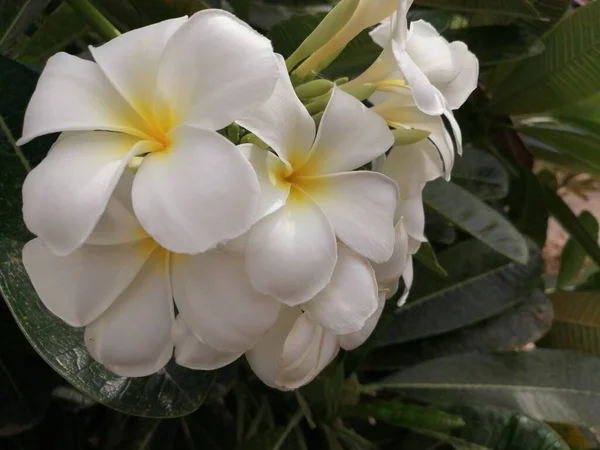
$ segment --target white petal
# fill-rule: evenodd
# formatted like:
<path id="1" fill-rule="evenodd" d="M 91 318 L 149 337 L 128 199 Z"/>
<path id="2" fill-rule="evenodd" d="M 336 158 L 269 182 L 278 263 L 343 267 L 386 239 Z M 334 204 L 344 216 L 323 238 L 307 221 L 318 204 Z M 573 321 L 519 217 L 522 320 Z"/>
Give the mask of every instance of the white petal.
<path id="1" fill-rule="evenodd" d="M 413 0 L 398 0 L 398 3 L 396 13 L 396 17 L 394 23 L 395 26 L 393 39 L 397 42 L 402 46 L 404 46 L 408 38 L 408 30 L 407 15 L 408 11 L 412 5 Z"/>
<path id="2" fill-rule="evenodd" d="M 445 97 L 449 108 L 453 110 L 460 108 L 471 94 L 477 87 L 479 72 L 479 63 L 477 57 L 469 51 L 466 45 L 462 42 L 457 41 L 450 44 L 450 46 L 453 56 L 457 61 L 457 63 L 460 67 L 460 71 L 457 77 L 447 84 L 438 86 L 440 90 Z"/>
<path id="3" fill-rule="evenodd" d="M 382 167 L 381 172 L 393 180 L 400 186 L 407 183 L 431 181 L 438 178 L 444 174 L 444 166 L 437 149 L 429 140 L 426 139 L 414 144 L 393 147 L 387 157 Z"/>
<path id="4" fill-rule="evenodd" d="M 385 47 L 380 55 L 372 65 L 356 78 L 343 85 L 343 87 L 369 83 L 378 83 L 385 80 L 402 80 L 402 75 L 398 72 L 398 68 L 390 43 Z M 374 95 L 379 93 L 376 92 Z"/>
<path id="5" fill-rule="evenodd" d="M 300 167 L 306 161 L 315 137 L 316 129 L 314 121 L 302 103 L 298 98 L 291 83 L 282 55 L 277 55 L 278 67 L 278 80 L 273 93 L 269 99 L 243 119 L 237 121 L 239 124 L 255 134 L 272 148 L 282 158 L 296 167 Z"/>
<path id="6" fill-rule="evenodd" d="M 423 202 L 422 197 L 422 190 L 425 184 L 417 184 L 409 186 L 401 192 L 401 198 L 397 207 L 396 216 L 398 219 L 402 218 L 403 226 L 409 237 L 422 242 L 426 241 L 424 234 L 425 219 Z"/>
<path id="7" fill-rule="evenodd" d="M 172 19 L 129 31 L 96 48 L 90 47 L 92 55 L 105 75 L 120 93 L 139 114 L 146 119 L 152 120 L 154 95 L 156 91 L 156 79 L 159 62 L 166 45 L 172 34 L 188 20 L 185 16 L 181 18 Z"/>
<path id="8" fill-rule="evenodd" d="M 161 248 L 155 250 L 133 282 L 101 316 L 85 328 L 85 343 L 92 357 L 116 374 L 129 377 L 138 377 L 150 375 L 163 368 L 172 356 L 173 350 L 171 331 L 174 318 L 174 309 L 169 279 L 168 254 Z"/>
<path id="9" fill-rule="evenodd" d="M 307 304 L 302 307 L 310 318 L 332 333 L 338 335 L 346 334 L 357 331 L 363 327 L 366 321 L 375 311 L 378 305 L 378 290 L 374 272 L 368 260 L 342 245 L 338 245 L 338 261 L 330 283 Z"/>
<path id="10" fill-rule="evenodd" d="M 284 343 L 280 363 L 280 370 L 275 380 L 277 386 L 284 389 L 296 389 L 310 382 L 333 360 L 339 351 L 338 338 L 325 330 L 320 326 L 314 323 L 306 314 L 302 314 L 296 321 Z"/>
<path id="11" fill-rule="evenodd" d="M 377 26 L 372 30 L 369 33 L 370 36 L 376 44 L 383 48 L 387 45 L 392 38 L 395 25 L 396 16 L 395 14 L 390 16 L 385 19 Z"/>
<path id="12" fill-rule="evenodd" d="M 150 154 L 143 161 L 136 175 L 133 186 L 133 204 L 136 215 L 144 228 L 162 246 L 176 253 L 199 253 L 215 247 L 218 243 L 238 236 L 248 230 L 254 221 L 259 199 L 259 184 L 251 165 L 230 141 L 216 133 L 187 127 L 178 127 L 169 132 L 170 146 L 167 150 Z"/>
<path id="13" fill-rule="evenodd" d="M 395 183 L 385 176 L 375 172 L 359 171 L 310 178 L 310 188 L 307 192 L 323 211 L 331 223 L 338 238 L 356 252 L 376 262 L 383 262 L 391 257 L 394 245 L 394 215 L 398 198 L 398 189 Z M 302 179 L 303 187 L 306 179 Z"/>
<path id="14" fill-rule="evenodd" d="M 394 139 L 385 121 L 377 114 L 373 112 L 354 97 L 338 88 L 334 88 L 332 95 L 320 123 L 319 130 L 308 163 L 312 171 L 306 175 L 315 175 L 354 170 L 366 164 L 387 151 L 393 144 Z"/>
<path id="15" fill-rule="evenodd" d="M 339 338 L 341 348 L 348 351 L 353 350 L 363 344 L 372 334 L 382 314 L 385 304 L 385 293 L 381 292 L 378 297 L 378 307 L 374 314 L 368 319 L 362 329 L 353 333 L 347 334 Z"/>
<path id="16" fill-rule="evenodd" d="M 275 177 L 273 176 L 286 170 L 286 164 L 271 152 L 251 144 L 243 144 L 237 146 L 238 150 L 245 156 L 253 167 L 258 178 L 260 186 L 260 197 L 258 209 L 256 216 L 256 221 L 274 212 L 285 205 L 286 200 L 289 195 L 291 183 L 274 183 Z"/>
<path id="17" fill-rule="evenodd" d="M 413 97 L 418 108 L 425 113 L 429 115 L 438 116 L 442 114 L 445 108 L 445 100 L 442 94 L 431 83 L 425 75 L 404 49 L 402 49 L 394 42 L 392 42 L 392 49 L 399 68 L 412 90 Z"/>
<path id="18" fill-rule="evenodd" d="M 298 308 L 293 308 L 283 307 L 277 321 L 272 328 L 268 331 L 257 345 L 246 353 L 247 360 L 255 374 L 266 384 L 272 387 L 276 387 L 275 380 L 280 369 L 280 361 L 282 354 L 284 343 L 290 331 L 298 318 L 303 312 Z"/>
<path id="19" fill-rule="evenodd" d="M 134 176 L 133 172 L 129 170 L 125 170 L 114 191 L 103 214 L 100 218 L 93 231 L 86 241 L 87 245 L 116 245 L 141 240 L 150 237 L 141 226 L 134 214 L 131 202 L 131 193 Z"/>
<path id="20" fill-rule="evenodd" d="M 386 262 L 379 264 L 374 264 L 373 267 L 377 281 L 381 285 L 386 285 L 397 282 L 402 275 L 405 269 L 408 255 L 408 236 L 404 228 L 402 220 L 396 224 L 395 232 L 396 230 L 395 237 L 396 235 L 394 250 L 391 258 Z"/>
<path id="21" fill-rule="evenodd" d="M 184 321 L 181 316 L 178 316 L 174 323 L 172 336 L 175 348 L 175 359 L 176 363 L 182 366 L 198 370 L 214 370 L 225 366 L 231 363 L 240 357 L 243 353 L 230 353 L 217 351 L 204 343 L 194 335 Z"/>
<path id="22" fill-rule="evenodd" d="M 268 99 L 274 88 L 277 76 L 276 60 L 269 41 L 233 15 L 221 10 L 209 9 L 197 13 L 175 32 L 165 47 L 158 70 L 158 86 L 160 94 L 170 109 L 171 116 L 179 123 L 216 131 L 245 116 L 252 110 Z"/>
<path id="23" fill-rule="evenodd" d="M 142 120 L 112 86 L 95 63 L 61 52 L 49 59 L 38 81 L 36 89 L 30 101 L 25 115 L 22 138 L 18 141 L 18 145 L 22 145 L 36 137 L 46 134 L 65 131 L 100 130 L 118 131 L 144 137 L 144 126 Z"/>
<path id="24" fill-rule="evenodd" d="M 104 246 L 86 245 L 66 256 L 56 256 L 38 238 L 27 243 L 23 250 L 23 263 L 33 285 L 41 300 L 49 310 L 71 326 L 80 327 L 87 325 L 101 315 L 131 283 L 141 269 L 149 255 L 157 245 L 146 241 L 115 246 Z"/>
<path id="25" fill-rule="evenodd" d="M 64 133 L 53 146 L 47 156 L 27 177 L 23 186 L 23 209 L 24 221 L 30 231 L 40 237 L 48 247 L 57 254 L 68 254 L 82 245 L 91 233 L 104 211 L 111 195 L 129 160 L 132 156 L 148 151 L 149 143 L 124 134 L 105 132 Z"/>
<path id="26" fill-rule="evenodd" d="M 290 306 L 307 302 L 328 284 L 333 273 L 337 258 L 336 241 L 334 231 L 320 208 L 302 193 L 291 194 L 296 198 L 274 213 L 264 218 L 253 227 L 249 234 L 246 257 L 246 266 L 253 286 L 258 291 L 271 296 Z"/>
<path id="27" fill-rule="evenodd" d="M 246 273 L 243 255 L 233 255 L 215 250 L 193 256 L 185 255 L 174 255 L 172 259 L 172 279 L 174 299 L 180 313 L 194 334 L 204 343 L 217 350 L 225 352 L 243 352 L 253 347 L 274 323 L 278 316 L 280 305 L 276 300 L 254 291 Z"/>
<path id="28" fill-rule="evenodd" d="M 412 256 L 409 255 L 407 259 L 406 269 L 405 270 L 402 277 L 404 282 L 405 288 L 403 293 L 399 300 L 398 299 L 397 306 L 399 307 L 404 305 L 408 297 L 410 290 L 412 286 L 414 273 L 413 270 L 413 263 Z"/>

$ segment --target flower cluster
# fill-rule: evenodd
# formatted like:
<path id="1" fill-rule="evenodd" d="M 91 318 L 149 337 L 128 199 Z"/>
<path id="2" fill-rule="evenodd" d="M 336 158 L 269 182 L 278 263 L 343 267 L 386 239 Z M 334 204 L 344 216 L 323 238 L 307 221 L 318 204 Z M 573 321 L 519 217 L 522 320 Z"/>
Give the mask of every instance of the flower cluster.
<path id="1" fill-rule="evenodd" d="M 61 133 L 44 160 L 28 176 L 23 187 L 23 212 L 26 225 L 36 236 L 23 250 L 23 263 L 44 305 L 69 325 L 85 328 L 85 344 L 92 357 L 119 376 L 145 376 L 161 370 L 174 355 L 176 363 L 193 369 L 213 370 L 244 356 L 258 377 L 270 386 L 290 390 L 310 382 L 339 352 L 360 346 L 374 330 L 387 300 L 398 291 L 400 278 L 404 280 L 403 303 L 412 282 L 412 257 L 425 239 L 421 192 L 426 182 L 450 173 L 456 150 L 460 151 L 461 133 L 452 115 L 476 86 L 478 62 L 461 42 L 447 43 L 429 24 L 419 21 L 407 26 L 408 0 L 342 2 L 287 61 L 272 51 L 271 42 L 225 11 L 209 10 L 128 32 L 91 51 L 93 62 L 60 52 L 48 61 L 27 110 L 21 144 L 47 133 Z M 370 34 L 383 49 L 377 61 L 356 79 L 336 84 L 314 76 L 354 35 L 382 21 Z"/>

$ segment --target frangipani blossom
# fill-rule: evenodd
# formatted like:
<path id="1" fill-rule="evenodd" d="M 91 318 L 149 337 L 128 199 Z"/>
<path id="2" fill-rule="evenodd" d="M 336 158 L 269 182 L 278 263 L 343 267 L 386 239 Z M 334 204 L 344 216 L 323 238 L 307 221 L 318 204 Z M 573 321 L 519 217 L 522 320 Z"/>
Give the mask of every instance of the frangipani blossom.
<path id="1" fill-rule="evenodd" d="M 133 208 L 144 229 L 163 247 L 178 253 L 199 253 L 243 233 L 252 225 L 259 199 L 259 185 L 251 166 L 229 141 L 215 132 L 247 114 L 270 96 L 276 80 L 276 61 L 269 41 L 229 13 L 217 10 L 204 10 L 189 18 L 172 19 L 126 33 L 91 51 L 95 63 L 60 52 L 49 60 L 41 76 L 26 113 L 21 144 L 47 133 L 64 132 L 43 161 L 28 176 L 23 187 L 25 223 L 55 254 L 67 255 L 84 244 L 97 224 L 122 173 L 136 156 L 135 166 L 139 166 L 133 185 Z"/>
<path id="2" fill-rule="evenodd" d="M 196 255 L 174 254 L 159 246 L 141 227 L 131 212 L 129 174 L 125 175 L 88 242 L 67 256 L 57 256 L 38 238 L 31 241 L 23 249 L 23 262 L 34 287 L 46 308 L 73 327 L 85 327 L 85 342 L 91 356 L 116 374 L 133 377 L 150 375 L 161 369 L 171 358 L 173 351 L 174 300 L 181 318 L 185 318 L 185 330 L 189 330 L 211 355 L 242 353 L 256 344 L 277 319 L 281 303 L 253 290 L 246 274 L 243 256 L 220 248 Z M 211 362 L 216 368 L 219 360 Z M 182 338 L 175 333 L 175 341 Z"/>
<path id="3" fill-rule="evenodd" d="M 408 27 L 406 15 L 413 0 L 400 0 L 397 13 L 389 17 L 370 33 L 374 41 L 384 49 L 379 65 L 392 67 L 399 72 L 412 88 L 416 104 L 424 112 L 431 115 L 440 115 L 446 107 L 454 110 L 460 107 L 477 86 L 479 70 L 478 60 L 463 42 L 457 41 L 450 43 L 438 33 L 432 25 L 422 20 L 415 21 Z M 391 64 L 393 58 L 395 65 Z"/>
<path id="4" fill-rule="evenodd" d="M 376 262 L 384 262 L 391 257 L 394 245 L 394 213 L 398 197 L 397 184 L 379 173 L 354 170 L 368 163 L 389 149 L 393 143 L 393 137 L 384 120 L 350 95 L 335 87 L 317 130 L 313 120 L 294 92 L 282 58 L 280 58 L 280 76 L 272 97 L 249 116 L 238 122 L 259 137 L 273 149 L 275 154 L 251 145 L 240 147 L 254 167 L 260 182 L 262 194 L 257 222 L 249 232 L 246 253 L 247 269 L 254 288 L 291 306 L 308 302 L 331 281 L 338 256 L 336 238 L 363 257 Z"/>

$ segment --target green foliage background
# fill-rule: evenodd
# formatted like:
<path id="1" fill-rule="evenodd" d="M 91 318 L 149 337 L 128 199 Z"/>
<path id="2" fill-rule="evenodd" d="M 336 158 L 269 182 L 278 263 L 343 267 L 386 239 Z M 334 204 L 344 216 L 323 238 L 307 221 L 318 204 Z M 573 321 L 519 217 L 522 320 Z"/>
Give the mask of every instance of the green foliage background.
<path id="1" fill-rule="evenodd" d="M 555 450 L 600 448 L 592 429 L 600 427 L 600 257 L 597 220 L 587 211 L 577 217 L 557 193 L 561 185 L 553 169 L 600 176 L 600 0 L 578 7 L 566 0 L 416 0 L 409 20 L 426 19 L 450 40 L 464 40 L 481 61 L 480 87 L 456 114 L 465 137 L 465 155 L 457 161 L 450 184 L 438 179 L 425 188 L 426 234 L 430 241 L 416 254 L 415 284 L 406 306 L 398 310 L 390 300 L 375 335 L 361 348 L 343 355 L 312 383 L 296 392 L 281 393 L 262 386 L 242 361 L 214 373 L 191 371 L 172 364 L 152 377 L 129 379 L 108 373 L 86 353 L 81 334 L 47 312 L 35 294 L 19 259 L 22 246 L 30 237 L 21 220 L 20 189 L 28 170 L 44 157 L 55 135 L 17 148 L 25 108 L 47 58 L 60 50 L 86 57 L 87 45 L 102 44 L 116 27 L 121 32 L 209 7 L 228 7 L 272 39 L 275 49 L 286 57 L 302 42 L 331 6 L 323 1 L 241 0 L 203 2 L 199 0 L 93 0 L 106 22 L 99 28 L 82 7 L 82 0 L 7 0 L 0 5 L 0 288 L 5 302 L 0 302 L 0 450 L 38 450 L 364 449 Z M 322 75 L 331 79 L 358 74 L 374 60 L 379 50 L 363 32 Z M 541 253 L 550 215 L 570 234 L 557 277 L 543 276 Z M 533 170 L 534 159 L 553 170 Z"/>

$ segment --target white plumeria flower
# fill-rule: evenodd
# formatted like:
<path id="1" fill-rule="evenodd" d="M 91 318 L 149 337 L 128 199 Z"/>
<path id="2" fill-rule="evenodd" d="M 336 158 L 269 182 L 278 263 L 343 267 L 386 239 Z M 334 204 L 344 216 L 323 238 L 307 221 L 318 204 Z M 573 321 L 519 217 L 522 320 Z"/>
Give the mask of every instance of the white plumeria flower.
<path id="1" fill-rule="evenodd" d="M 186 329 L 202 343 L 205 352 L 215 355 L 244 352 L 256 344 L 277 319 L 281 303 L 253 290 L 246 273 L 243 256 L 220 248 L 196 255 L 174 254 L 164 249 L 142 229 L 132 212 L 130 196 L 132 177 L 125 173 L 96 228 L 82 247 L 66 256 L 57 256 L 37 238 L 29 242 L 23 250 L 23 262 L 34 287 L 46 307 L 70 326 L 85 327 L 85 343 L 92 357 L 118 375 L 135 377 L 149 375 L 161 369 L 171 358 L 173 351 L 172 329 L 174 320 L 174 300 Z M 176 341 L 181 338 L 175 333 Z"/>
<path id="2" fill-rule="evenodd" d="M 431 132 L 427 139 L 415 144 L 425 153 L 424 158 L 431 159 L 432 154 L 437 154 L 437 159 L 441 158 L 443 165 L 441 170 L 437 171 L 437 175 L 431 179 L 428 173 L 426 181 L 430 181 L 442 175 L 449 181 L 455 158 L 455 152 L 462 155 L 462 132 L 451 111 L 446 110 L 444 113 L 453 134 L 449 134 L 442 118 L 425 114 L 416 107 L 410 89 L 406 87 L 396 87 L 393 93 L 377 93 L 370 99 L 374 105 L 371 109 L 382 117 L 392 127 L 398 129 L 406 129 L 415 128 Z M 412 171 L 417 175 L 419 172 Z"/>
<path id="3" fill-rule="evenodd" d="M 406 15 L 413 0 L 399 0 L 397 12 L 389 17 L 370 33 L 374 41 L 384 49 L 376 65 L 370 69 L 378 71 L 399 72 L 404 80 L 411 86 L 416 104 L 425 113 L 431 115 L 441 115 L 445 109 L 457 109 L 462 105 L 477 86 L 479 69 L 478 60 L 463 42 L 458 41 L 450 43 L 440 35 L 432 25 L 422 20 L 414 22 L 408 27 Z"/>
<path id="4" fill-rule="evenodd" d="M 380 293 L 377 308 L 361 329 L 351 334 L 339 336 L 330 332 L 311 319 L 310 315 L 303 311 L 298 307 L 283 307 L 276 323 L 256 346 L 246 353 L 247 359 L 253 371 L 266 385 L 283 390 L 290 390 L 299 388 L 309 383 L 330 363 L 334 360 L 341 348 L 351 350 L 361 345 L 371 335 L 381 315 L 385 299 L 384 295 Z"/>
<path id="5" fill-rule="evenodd" d="M 207 9 L 192 16 L 169 20 L 126 33 L 91 51 L 95 63 L 60 52 L 49 60 L 41 76 L 26 113 L 21 144 L 48 133 L 65 132 L 52 148 L 45 160 L 29 174 L 23 187 L 25 224 L 54 252 L 65 256 L 83 245 L 99 220 L 122 173 L 135 156 L 144 156 L 133 184 L 133 206 L 140 223 L 161 246 L 179 253 L 198 253 L 245 232 L 252 225 L 258 203 L 259 186 L 251 166 L 229 141 L 215 132 L 247 114 L 270 96 L 276 80 L 276 61 L 269 41 L 227 12 Z"/>
<path id="6" fill-rule="evenodd" d="M 254 133 L 272 148 L 276 154 L 251 146 L 241 146 L 256 170 L 263 194 L 259 208 L 258 221 L 249 232 L 246 253 L 247 269 L 253 285 L 258 291 L 276 298 L 290 306 L 308 302 L 330 282 L 337 260 L 336 237 L 355 252 L 375 262 L 384 262 L 392 256 L 394 242 L 393 218 L 398 196 L 397 186 L 392 180 L 378 173 L 354 170 L 368 163 L 389 149 L 393 143 L 393 137 L 384 120 L 353 97 L 335 87 L 316 133 L 315 123 L 294 92 L 282 58 L 279 58 L 280 78 L 270 100 L 239 123 Z"/>

